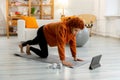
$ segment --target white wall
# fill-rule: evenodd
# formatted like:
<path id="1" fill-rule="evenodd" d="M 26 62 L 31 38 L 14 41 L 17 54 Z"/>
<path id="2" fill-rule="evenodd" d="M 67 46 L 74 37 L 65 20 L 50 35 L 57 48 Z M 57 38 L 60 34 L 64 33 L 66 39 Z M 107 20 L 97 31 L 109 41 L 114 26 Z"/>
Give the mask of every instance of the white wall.
<path id="1" fill-rule="evenodd" d="M 6 8 L 5 4 L 5 0 L 0 0 L 0 35 L 5 35 L 6 33 L 6 20 L 5 19 L 6 15 L 6 11 L 4 10 L 6 10 L 5 6 Z"/>
<path id="2" fill-rule="evenodd" d="M 65 14 L 66 16 L 73 15 L 78 15 L 84 13 L 94 13 L 94 0 L 68 0 L 68 5 L 65 6 Z M 58 2 L 60 1 L 56 0 L 55 1 L 54 5 L 55 3 L 55 8 L 54 6 L 55 10 L 55 18 L 60 18 L 61 14 L 60 16 L 61 11 L 62 13 L 61 8 Z"/>
<path id="3" fill-rule="evenodd" d="M 0 8 L 2 12 L 4 15 L 5 18 L 6 16 L 6 0 L 0 0 Z"/>
<path id="4" fill-rule="evenodd" d="M 97 17 L 97 22 L 95 23 L 97 23 L 95 27 L 93 27 L 93 31 L 92 32 L 96 34 L 103 35 L 107 34 L 106 33 L 106 26 L 105 28 L 106 23 L 104 15 L 105 11 L 105 1 L 103 0 L 95 0 L 95 4 L 94 2 L 95 6 L 94 9 L 95 7 L 95 13 Z"/>
<path id="5" fill-rule="evenodd" d="M 106 9 L 105 14 L 107 16 L 114 16 L 119 15 L 119 0 L 106 0 L 106 4 L 105 9 Z"/>
<path id="6" fill-rule="evenodd" d="M 94 31 L 95 34 L 99 34 L 100 35 L 113 37 L 120 38 L 120 25 L 119 27 L 120 21 L 120 10 L 119 12 L 120 8 L 119 10 L 120 5 L 120 1 L 118 0 L 96 0 L 96 3 L 98 3 L 98 10 L 97 7 L 95 11 L 97 11 L 97 17 L 98 15 L 97 23 L 97 27 Z M 109 6 L 111 8 L 108 8 L 108 5 L 109 5 L 112 4 L 112 6 Z"/>
<path id="7" fill-rule="evenodd" d="M 105 15 L 107 16 L 108 15 L 117 15 L 118 13 L 118 7 L 117 9 L 118 5 L 118 0 L 106 0 L 106 2 L 107 2 L 105 7 L 106 7 Z M 111 5 L 112 5 L 112 6 L 111 7 Z"/>

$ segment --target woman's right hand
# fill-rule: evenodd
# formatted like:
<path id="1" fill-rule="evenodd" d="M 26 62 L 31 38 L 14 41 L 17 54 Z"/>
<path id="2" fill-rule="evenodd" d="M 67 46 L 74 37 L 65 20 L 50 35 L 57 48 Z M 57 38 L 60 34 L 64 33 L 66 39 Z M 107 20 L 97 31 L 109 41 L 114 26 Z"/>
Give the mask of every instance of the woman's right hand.
<path id="1" fill-rule="evenodd" d="M 72 68 L 73 67 L 72 63 L 64 61 L 62 61 L 62 64 L 65 66 Z"/>

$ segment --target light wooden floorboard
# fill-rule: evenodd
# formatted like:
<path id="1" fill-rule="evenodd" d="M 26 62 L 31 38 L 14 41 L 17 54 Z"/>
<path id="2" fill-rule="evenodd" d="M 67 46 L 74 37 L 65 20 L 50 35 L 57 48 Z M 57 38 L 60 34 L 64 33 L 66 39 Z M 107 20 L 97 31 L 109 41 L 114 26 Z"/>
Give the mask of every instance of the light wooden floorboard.
<path id="1" fill-rule="evenodd" d="M 101 61 L 101 67 L 98 68 L 94 70 L 89 70 L 88 68 L 90 63 L 88 63 L 84 65 L 77 68 L 72 69 L 70 68 L 64 67 L 61 69 L 50 69 L 48 68 L 50 64 L 30 59 L 23 58 L 14 56 L 13 54 L 19 52 L 19 50 L 18 46 L 19 42 L 17 39 L 17 37 L 10 37 L 10 39 L 5 38 L 7 37 L 1 37 L 0 35 L 0 80 L 120 80 L 120 75 L 119 77 L 120 71 L 120 41 L 119 39 L 107 38 L 108 37 L 94 36 L 90 37 L 87 43 L 82 47 L 77 47 L 77 57 L 78 55 L 80 59 L 81 58 L 85 60 L 87 59 L 91 59 L 92 57 L 96 55 L 101 54 L 103 55 Z M 52 54 L 58 54 L 57 49 L 56 47 L 53 48 L 49 47 L 49 53 Z M 66 45 L 66 56 L 71 56 L 68 45 L 67 47 Z"/>

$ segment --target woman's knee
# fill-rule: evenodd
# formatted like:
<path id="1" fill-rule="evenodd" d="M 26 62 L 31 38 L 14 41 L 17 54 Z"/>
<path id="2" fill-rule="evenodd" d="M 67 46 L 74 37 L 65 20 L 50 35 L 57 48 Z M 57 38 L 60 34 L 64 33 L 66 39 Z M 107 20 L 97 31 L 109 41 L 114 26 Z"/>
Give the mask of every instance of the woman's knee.
<path id="1" fill-rule="evenodd" d="M 41 58 L 47 58 L 48 56 L 48 54 L 45 54 L 41 55 Z"/>

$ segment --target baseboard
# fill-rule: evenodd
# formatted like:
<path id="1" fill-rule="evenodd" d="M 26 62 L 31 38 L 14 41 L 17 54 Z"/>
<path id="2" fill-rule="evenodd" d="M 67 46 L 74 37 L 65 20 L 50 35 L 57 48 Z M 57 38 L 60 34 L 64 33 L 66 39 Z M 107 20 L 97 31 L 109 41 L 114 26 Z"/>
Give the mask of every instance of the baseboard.
<path id="1" fill-rule="evenodd" d="M 120 39 L 120 37 L 119 36 L 115 36 L 102 34 L 96 33 L 92 33 L 92 35 L 95 35 L 103 37 L 112 38 L 116 39 Z"/>

